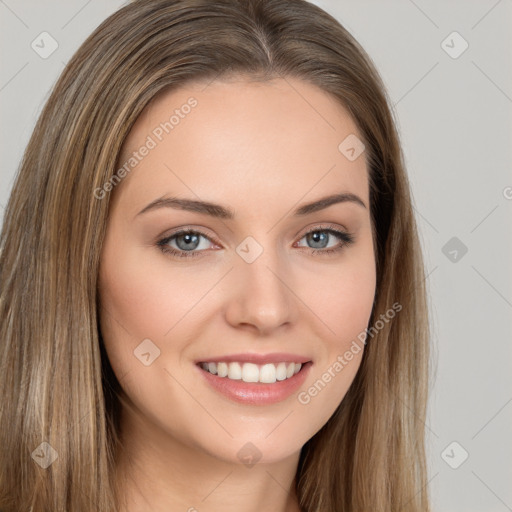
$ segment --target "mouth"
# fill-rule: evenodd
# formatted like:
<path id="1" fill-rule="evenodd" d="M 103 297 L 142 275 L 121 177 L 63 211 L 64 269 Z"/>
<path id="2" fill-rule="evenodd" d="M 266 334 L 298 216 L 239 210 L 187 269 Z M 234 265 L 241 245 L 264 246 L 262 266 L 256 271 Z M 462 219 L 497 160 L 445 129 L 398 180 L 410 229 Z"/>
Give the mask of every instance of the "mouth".
<path id="1" fill-rule="evenodd" d="M 236 360 L 226 361 L 219 360 L 215 361 L 201 361 L 196 363 L 197 370 L 203 377 L 206 384 L 214 391 L 222 395 L 229 400 L 251 406 L 262 406 L 274 404 L 287 400 L 303 386 L 314 363 L 310 360 L 290 357 L 289 359 L 298 359 L 302 362 L 287 360 L 268 362 L 259 363 Z"/>
<path id="2" fill-rule="evenodd" d="M 250 383 L 273 384 L 277 382 L 285 381 L 292 378 L 301 371 L 304 365 L 311 363 L 311 361 L 300 363 L 289 361 L 283 361 L 275 363 L 256 364 L 251 362 L 231 361 L 219 361 L 217 362 L 200 362 L 196 364 L 204 371 L 212 375 L 230 380 L 239 381 Z"/>

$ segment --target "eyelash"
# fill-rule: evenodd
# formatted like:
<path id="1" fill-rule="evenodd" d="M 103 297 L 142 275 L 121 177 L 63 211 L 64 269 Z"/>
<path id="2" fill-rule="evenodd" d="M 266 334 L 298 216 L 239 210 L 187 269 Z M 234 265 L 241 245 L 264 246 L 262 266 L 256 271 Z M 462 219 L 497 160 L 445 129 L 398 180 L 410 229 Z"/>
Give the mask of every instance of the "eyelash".
<path id="1" fill-rule="evenodd" d="M 318 232 L 327 233 L 336 237 L 341 240 L 341 244 L 333 248 L 323 249 L 319 249 L 303 247 L 303 249 L 309 249 L 311 255 L 315 255 L 319 254 L 329 256 L 333 255 L 337 253 L 354 242 L 354 236 L 350 233 L 337 229 L 331 225 L 325 226 L 317 227 L 303 234 L 299 240 L 301 240 L 309 234 Z M 163 253 L 175 257 L 181 258 L 202 256 L 204 250 L 196 251 L 198 250 L 189 251 L 177 250 L 168 246 L 169 242 L 180 235 L 191 234 L 199 235 L 214 243 L 209 236 L 199 230 L 193 229 L 183 229 L 157 242 L 157 245 Z"/>

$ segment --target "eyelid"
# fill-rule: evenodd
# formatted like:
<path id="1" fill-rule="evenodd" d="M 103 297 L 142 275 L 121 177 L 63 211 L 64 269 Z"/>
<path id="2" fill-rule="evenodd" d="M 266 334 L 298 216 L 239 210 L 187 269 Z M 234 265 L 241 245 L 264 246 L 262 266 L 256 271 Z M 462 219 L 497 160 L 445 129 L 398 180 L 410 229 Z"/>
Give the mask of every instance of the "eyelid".
<path id="1" fill-rule="evenodd" d="M 177 228 L 169 233 L 156 238 L 157 243 L 161 243 L 169 241 L 172 238 L 178 236 L 182 234 L 192 233 L 200 235 L 209 240 L 214 245 L 222 246 L 219 240 L 214 236 L 206 232 L 205 228 L 199 228 L 192 225 L 187 225 L 183 227 Z"/>
<path id="2" fill-rule="evenodd" d="M 313 224 L 299 231 L 295 236 L 295 238 L 302 238 L 308 234 L 312 232 L 324 230 L 331 230 L 339 232 L 344 232 L 348 234 L 351 232 L 343 226 L 330 223 L 320 223 L 318 224 Z"/>

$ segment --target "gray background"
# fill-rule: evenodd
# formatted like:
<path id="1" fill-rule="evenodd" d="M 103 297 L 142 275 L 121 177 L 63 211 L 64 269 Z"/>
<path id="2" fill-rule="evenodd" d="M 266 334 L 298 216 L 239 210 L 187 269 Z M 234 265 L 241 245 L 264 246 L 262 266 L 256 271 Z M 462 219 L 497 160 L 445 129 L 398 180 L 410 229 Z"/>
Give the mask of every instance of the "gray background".
<path id="1" fill-rule="evenodd" d="M 511 347 L 512 321 L 512 228 L 512 61 L 512 0 L 450 1 L 405 0 L 387 1 L 315 0 L 317 4 L 335 16 L 369 52 L 383 78 L 393 102 L 408 167 L 426 261 L 431 308 L 435 367 L 427 423 L 429 459 L 429 487 L 435 512 L 512 511 L 512 351 Z M 91 0 L 0 0 L 0 97 L 1 121 L 0 220 L 26 143 L 49 92 L 71 55 L 100 22 L 121 6 L 124 2 Z M 30 46 L 44 30 L 58 42 L 58 49 L 44 60 Z M 449 34 L 456 30 L 470 47 L 455 59 L 444 50 L 459 52 L 464 41 Z M 470 455 L 461 465 L 465 452 Z"/>

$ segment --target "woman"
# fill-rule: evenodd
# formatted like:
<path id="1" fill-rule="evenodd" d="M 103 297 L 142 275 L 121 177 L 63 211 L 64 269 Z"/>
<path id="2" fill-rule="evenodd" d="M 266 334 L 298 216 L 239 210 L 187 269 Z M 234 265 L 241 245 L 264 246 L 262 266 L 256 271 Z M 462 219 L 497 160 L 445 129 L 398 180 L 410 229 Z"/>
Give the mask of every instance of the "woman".
<path id="1" fill-rule="evenodd" d="M 428 367 L 428 324 L 421 254 L 402 155 L 384 87 L 368 55 L 339 23 L 319 8 L 301 0 L 136 0 L 112 15 L 82 45 L 63 72 L 35 128 L 8 204 L 1 239 L 1 334 L 4 369 L 0 382 L 3 397 L 0 509 L 41 511 L 252 510 L 293 511 L 429 511 L 423 438 Z"/>

